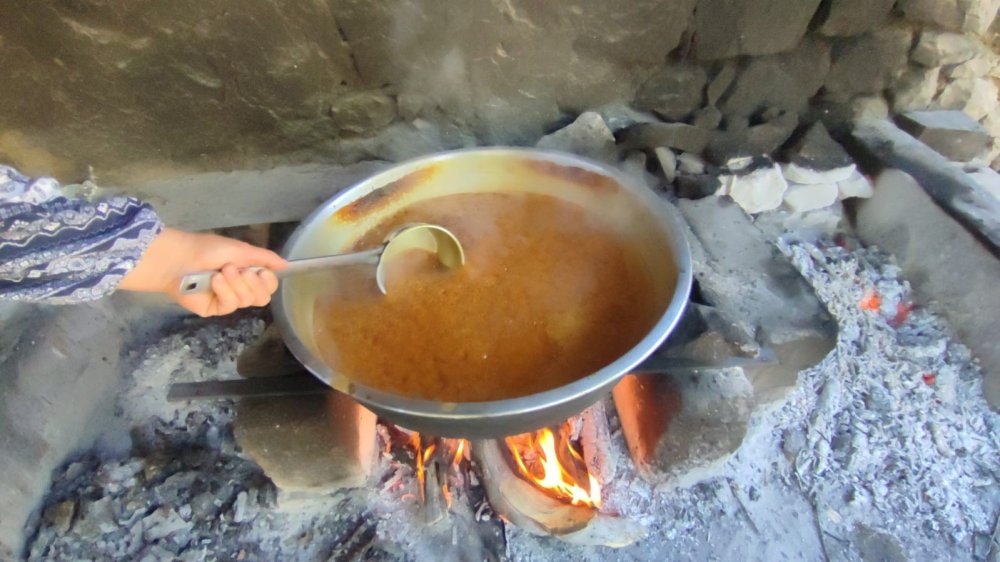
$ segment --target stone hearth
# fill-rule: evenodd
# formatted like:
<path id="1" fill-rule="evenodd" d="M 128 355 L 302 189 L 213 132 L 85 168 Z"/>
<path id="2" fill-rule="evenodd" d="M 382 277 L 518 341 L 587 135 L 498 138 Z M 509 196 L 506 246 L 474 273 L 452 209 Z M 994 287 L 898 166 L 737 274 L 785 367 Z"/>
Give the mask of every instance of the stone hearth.
<path id="1" fill-rule="evenodd" d="M 1000 551 L 1000 353 L 993 324 L 1000 313 L 1000 134 L 998 0 L 698 0 L 560 4 L 475 0 L 459 9 L 437 1 L 333 0 L 326 2 L 186 2 L 166 8 L 87 0 L 46 4 L 11 0 L 0 17 L 5 80 L 0 80 L 0 162 L 72 182 L 70 192 L 135 194 L 151 201 L 168 224 L 194 230 L 217 230 L 274 248 L 317 203 L 398 161 L 446 149 L 507 143 L 570 152 L 617 167 L 647 185 L 688 226 L 697 283 L 682 325 L 655 357 L 663 372 L 630 375 L 610 394 L 567 424 L 601 487 L 601 506 L 580 511 L 546 495 L 514 504 L 497 499 L 498 450 L 480 442 L 464 448 L 422 435 L 423 443 L 342 395 L 326 393 L 247 399 L 167 401 L 170 384 L 296 375 L 265 310 L 212 320 L 190 319 L 154 300 L 121 295 L 89 307 L 2 306 L 0 344 L 0 558 L 39 560 L 730 560 L 996 560 Z M 524 504 L 553 516 L 523 517 Z"/>

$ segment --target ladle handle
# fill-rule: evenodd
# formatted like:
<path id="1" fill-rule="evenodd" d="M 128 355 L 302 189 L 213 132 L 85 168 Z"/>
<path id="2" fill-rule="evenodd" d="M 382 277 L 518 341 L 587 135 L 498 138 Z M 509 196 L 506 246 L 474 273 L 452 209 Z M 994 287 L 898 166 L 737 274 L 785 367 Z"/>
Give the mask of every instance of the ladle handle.
<path id="1" fill-rule="evenodd" d="M 294 260 L 289 260 L 287 267 L 280 271 L 274 272 L 279 279 L 298 274 L 307 273 L 338 266 L 376 264 L 384 248 L 380 247 L 375 249 L 352 253 L 324 256 Z M 211 292 L 211 277 L 220 271 L 216 270 L 193 273 L 184 276 L 181 280 L 179 288 L 180 294 L 187 295 Z M 241 269 L 241 271 L 259 271 L 265 268 L 255 266 Z"/>

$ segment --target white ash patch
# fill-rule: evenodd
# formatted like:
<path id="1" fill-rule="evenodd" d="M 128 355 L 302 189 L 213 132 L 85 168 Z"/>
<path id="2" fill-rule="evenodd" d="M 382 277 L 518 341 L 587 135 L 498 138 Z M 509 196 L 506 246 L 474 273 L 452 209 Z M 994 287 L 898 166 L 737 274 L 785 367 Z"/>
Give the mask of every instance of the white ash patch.
<path id="1" fill-rule="evenodd" d="M 851 252 L 837 246 L 823 247 L 792 243 L 779 245 L 813 286 L 840 325 L 839 345 L 826 363 L 801 375 L 800 386 L 778 420 L 788 438 L 801 441 L 801 451 L 789 450 L 794 460 L 794 479 L 814 501 L 824 533 L 837 540 L 849 540 L 858 525 L 894 536 L 904 551 L 938 559 L 984 557 L 986 553 L 973 547 L 993 533 L 1000 504 L 1000 417 L 989 409 L 981 394 L 981 374 L 964 346 L 954 340 L 951 330 L 930 311 L 917 309 L 906 315 L 911 290 L 896 268 L 877 250 L 862 249 Z"/>
<path id="2" fill-rule="evenodd" d="M 111 431 L 130 435 L 124 444 L 121 434 L 104 440 L 119 447 L 85 452 L 56 472 L 50 492 L 36 519 L 29 524 L 27 559 L 52 561 L 103 560 L 197 561 L 206 560 L 312 560 L 381 554 L 372 544 L 374 528 L 363 494 L 344 492 L 285 509 L 277 504 L 276 489 L 257 464 L 241 455 L 232 434 L 233 404 L 229 400 L 167 403 L 165 399 L 168 383 L 235 377 L 236 355 L 264 329 L 259 318 L 200 321 L 185 326 L 133 355 L 134 371 L 117 405 L 121 426 Z"/>

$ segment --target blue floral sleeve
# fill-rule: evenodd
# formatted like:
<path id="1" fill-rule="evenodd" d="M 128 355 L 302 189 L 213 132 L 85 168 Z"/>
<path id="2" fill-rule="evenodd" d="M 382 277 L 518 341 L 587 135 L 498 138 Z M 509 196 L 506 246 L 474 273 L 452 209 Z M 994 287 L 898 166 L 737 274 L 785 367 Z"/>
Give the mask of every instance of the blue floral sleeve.
<path id="1" fill-rule="evenodd" d="M 150 243 L 162 229 L 162 223 L 150 205 L 128 197 L 112 197 L 93 203 L 80 199 L 68 199 L 60 194 L 59 184 L 51 178 L 31 179 L 8 167 L 0 165 L 0 299 L 59 304 L 75 303 L 98 299 L 114 291 L 122 279 L 138 262 Z"/>

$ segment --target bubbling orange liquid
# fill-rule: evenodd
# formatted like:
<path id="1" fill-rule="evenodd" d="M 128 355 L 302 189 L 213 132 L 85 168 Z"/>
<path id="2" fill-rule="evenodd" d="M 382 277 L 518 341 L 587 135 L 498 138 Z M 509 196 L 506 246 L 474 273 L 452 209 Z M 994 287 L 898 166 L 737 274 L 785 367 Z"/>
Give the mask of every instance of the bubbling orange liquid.
<path id="1" fill-rule="evenodd" d="M 559 387 L 601 369 L 636 345 L 650 330 L 661 312 L 654 301 L 653 279 L 639 257 L 613 229 L 574 204 L 541 194 L 457 194 L 416 203 L 379 225 L 356 244 L 356 249 L 375 247 L 395 227 L 412 221 L 443 225 L 454 232 L 465 249 L 466 264 L 458 270 L 445 270 L 431 255 L 416 250 L 389 269 L 388 295 L 381 295 L 374 281 L 374 267 L 338 270 L 332 289 L 315 303 L 314 325 L 321 356 L 334 370 L 368 386 L 407 397 L 450 402 L 475 402 L 519 397 Z"/>

